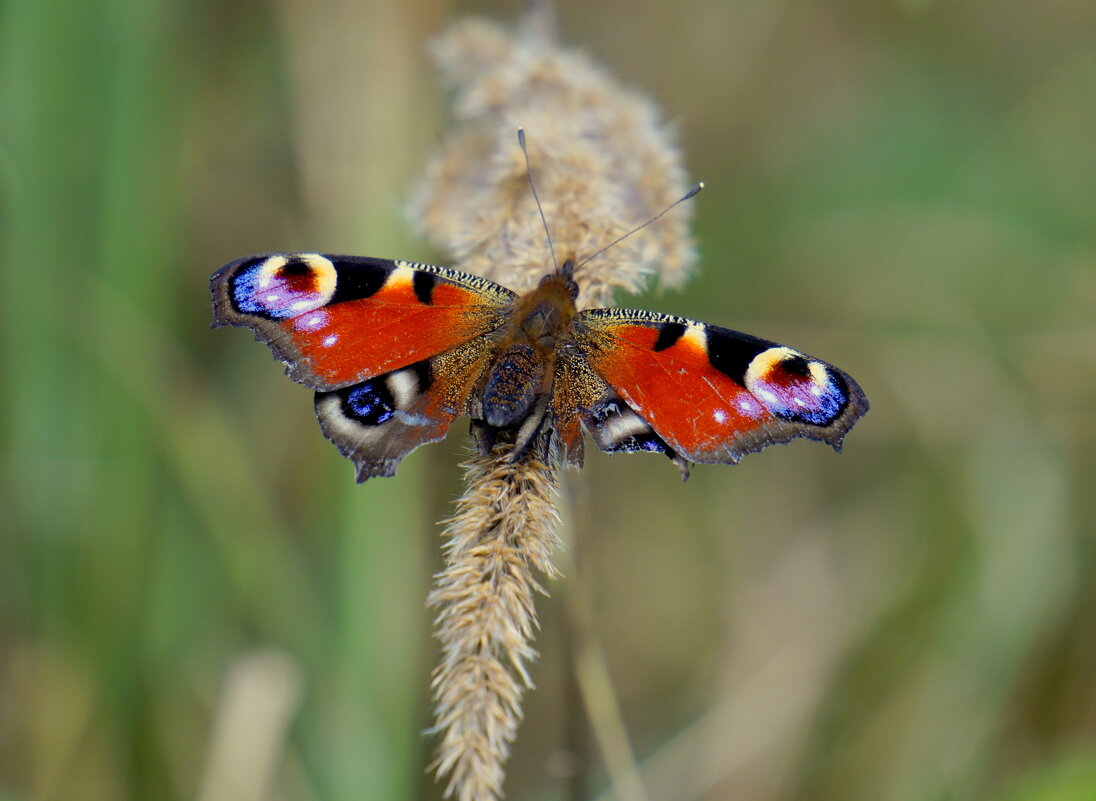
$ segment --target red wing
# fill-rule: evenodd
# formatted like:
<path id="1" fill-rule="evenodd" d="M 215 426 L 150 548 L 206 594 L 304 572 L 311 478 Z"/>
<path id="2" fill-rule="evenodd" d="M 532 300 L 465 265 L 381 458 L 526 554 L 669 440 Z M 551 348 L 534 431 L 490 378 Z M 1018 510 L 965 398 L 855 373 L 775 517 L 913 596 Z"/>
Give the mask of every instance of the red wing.
<path id="1" fill-rule="evenodd" d="M 575 326 L 575 341 L 591 366 L 672 450 L 690 462 L 736 462 L 743 454 L 798 437 L 822 440 L 839 449 L 844 434 L 869 409 L 866 398 L 854 380 L 838 369 L 786 347 L 734 331 L 681 318 L 643 311 L 599 309 L 581 313 Z"/>
<path id="2" fill-rule="evenodd" d="M 446 268 L 379 259 L 311 254 L 268 254 L 236 260 L 217 271 L 210 280 L 214 304 L 214 326 L 229 324 L 250 327 L 287 365 L 290 378 L 315 390 L 328 391 L 354 384 L 415 363 L 460 345 L 501 325 L 514 294 L 493 282 Z"/>
<path id="3" fill-rule="evenodd" d="M 553 427 L 562 451 L 573 466 L 582 467 L 583 447 L 581 425 L 587 429 L 598 449 L 610 453 L 652 452 L 665 454 L 679 467 L 684 478 L 688 478 L 688 461 L 677 453 L 594 371 L 585 355 L 579 349 L 567 348 L 561 352 L 557 363 L 556 384 L 553 402 Z"/>

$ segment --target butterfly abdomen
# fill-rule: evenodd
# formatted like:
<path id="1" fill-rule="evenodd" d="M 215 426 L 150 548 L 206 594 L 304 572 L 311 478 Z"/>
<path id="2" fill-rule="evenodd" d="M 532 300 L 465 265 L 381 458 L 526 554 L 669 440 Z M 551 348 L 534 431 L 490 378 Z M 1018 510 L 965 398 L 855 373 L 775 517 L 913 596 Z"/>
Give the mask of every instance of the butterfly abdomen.
<path id="1" fill-rule="evenodd" d="M 528 344 L 513 344 L 503 349 L 489 370 L 485 384 L 483 399 L 483 419 L 489 426 L 501 429 L 511 427 L 522 423 L 532 410 L 544 378 L 545 360 Z"/>

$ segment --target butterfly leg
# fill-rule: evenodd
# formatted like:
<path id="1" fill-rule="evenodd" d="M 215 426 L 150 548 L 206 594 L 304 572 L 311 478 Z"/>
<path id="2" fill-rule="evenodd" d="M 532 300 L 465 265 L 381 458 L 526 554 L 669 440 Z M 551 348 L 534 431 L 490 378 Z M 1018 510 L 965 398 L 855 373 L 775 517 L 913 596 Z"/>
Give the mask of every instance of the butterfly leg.
<path id="1" fill-rule="evenodd" d="M 546 414 L 551 398 L 550 393 L 539 393 L 533 408 L 518 430 L 513 451 L 508 458 L 511 463 L 520 458 L 542 429 L 546 419 Z"/>

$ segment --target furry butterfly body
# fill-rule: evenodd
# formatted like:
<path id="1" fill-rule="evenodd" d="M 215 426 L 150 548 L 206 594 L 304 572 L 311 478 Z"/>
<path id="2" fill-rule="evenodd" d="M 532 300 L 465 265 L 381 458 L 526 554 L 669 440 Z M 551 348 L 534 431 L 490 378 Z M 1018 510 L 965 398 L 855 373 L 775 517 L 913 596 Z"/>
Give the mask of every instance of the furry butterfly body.
<path id="1" fill-rule="evenodd" d="M 577 308 L 573 263 L 569 261 L 522 296 L 490 281 L 452 269 L 408 262 L 311 254 L 263 254 L 234 261 L 212 275 L 214 324 L 250 327 L 286 365 L 290 378 L 316 391 L 315 406 L 322 431 L 357 467 L 357 480 L 393 475 L 401 459 L 418 446 L 444 437 L 455 416 L 468 415 L 480 450 L 487 453 L 499 440 L 512 442 L 515 458 L 545 433 L 558 441 L 571 464 L 582 465 L 584 427 L 603 452 L 663 452 L 687 475 L 689 463 L 736 463 L 744 454 L 799 437 L 824 441 L 838 449 L 846 432 L 869 409 L 865 395 L 851 377 L 831 365 L 774 342 L 684 318 L 638 310 Z"/>

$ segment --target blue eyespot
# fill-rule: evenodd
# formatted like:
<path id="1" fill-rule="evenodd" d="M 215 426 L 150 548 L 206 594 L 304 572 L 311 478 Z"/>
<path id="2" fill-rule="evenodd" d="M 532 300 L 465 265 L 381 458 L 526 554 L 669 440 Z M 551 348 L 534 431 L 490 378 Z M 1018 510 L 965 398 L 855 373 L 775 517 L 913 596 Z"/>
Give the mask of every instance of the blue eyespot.
<path id="1" fill-rule="evenodd" d="M 394 399 L 382 380 L 373 380 L 350 388 L 344 391 L 343 407 L 346 415 L 365 425 L 376 426 L 385 423 L 394 415 L 396 408 Z"/>

